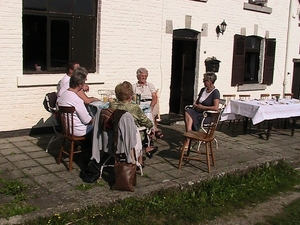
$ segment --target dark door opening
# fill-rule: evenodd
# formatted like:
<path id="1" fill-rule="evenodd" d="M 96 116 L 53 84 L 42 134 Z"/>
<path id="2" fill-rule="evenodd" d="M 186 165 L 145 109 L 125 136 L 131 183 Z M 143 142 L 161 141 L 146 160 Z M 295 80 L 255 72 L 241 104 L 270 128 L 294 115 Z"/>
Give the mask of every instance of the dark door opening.
<path id="1" fill-rule="evenodd" d="M 169 105 L 170 113 L 180 114 L 184 114 L 184 107 L 189 104 L 193 104 L 194 92 L 195 74 L 196 60 L 197 38 L 198 32 L 190 30 L 178 30 L 174 32 L 173 42 L 172 59 L 172 72 L 171 77 L 170 96 L 170 100 Z"/>
<path id="2" fill-rule="evenodd" d="M 295 98 L 300 99 L 300 60 L 298 61 L 299 60 L 295 61 L 294 59 L 294 64 L 293 77 L 292 88 L 293 98 Z"/>

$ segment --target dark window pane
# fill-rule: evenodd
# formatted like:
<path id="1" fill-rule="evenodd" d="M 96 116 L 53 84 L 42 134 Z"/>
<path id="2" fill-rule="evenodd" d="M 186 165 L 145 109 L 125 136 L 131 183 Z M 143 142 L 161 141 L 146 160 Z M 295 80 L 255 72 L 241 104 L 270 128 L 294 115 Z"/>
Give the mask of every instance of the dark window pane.
<path id="1" fill-rule="evenodd" d="M 47 38 L 47 17 L 42 16 L 38 16 L 24 15 L 23 18 L 23 70 L 28 71 L 36 70 L 36 65 L 41 66 L 41 70 L 46 70 L 46 54 L 47 48 L 46 44 Z"/>
<path id="2" fill-rule="evenodd" d="M 245 64 L 245 68 L 244 81 L 247 82 L 256 82 L 257 84 L 258 78 L 259 60 L 259 53 L 250 52 L 246 52 Z"/>
<path id="3" fill-rule="evenodd" d="M 25 0 L 23 1 L 24 7 L 24 9 L 31 10 L 43 11 L 47 11 L 47 0 Z"/>
<path id="4" fill-rule="evenodd" d="M 70 37 L 70 22 L 67 20 L 51 20 L 51 47 L 50 66 L 53 67 L 64 67 L 68 61 L 69 57 L 69 51 L 70 43 L 69 45 Z"/>
<path id="5" fill-rule="evenodd" d="M 90 18 L 81 16 L 82 17 L 74 17 L 73 21 L 75 29 L 73 31 L 73 35 L 74 37 L 73 42 L 72 57 L 70 58 L 78 60 L 82 66 L 87 67 L 85 68 L 89 71 L 87 72 L 95 72 L 95 48 L 96 32 L 95 34 L 96 26 L 96 20 L 95 18 L 91 19 Z"/>
<path id="6" fill-rule="evenodd" d="M 95 15 L 96 7 L 95 0 L 74 0 L 74 9 L 73 13 L 76 15 Z"/>
<path id="7" fill-rule="evenodd" d="M 52 12 L 69 13 L 69 14 L 72 13 L 72 0 L 49 0 L 49 11 Z"/>
<path id="8" fill-rule="evenodd" d="M 250 36 L 251 37 L 247 37 L 246 40 L 246 46 L 247 50 L 259 51 L 260 47 L 260 45 L 261 39 L 256 37 Z"/>

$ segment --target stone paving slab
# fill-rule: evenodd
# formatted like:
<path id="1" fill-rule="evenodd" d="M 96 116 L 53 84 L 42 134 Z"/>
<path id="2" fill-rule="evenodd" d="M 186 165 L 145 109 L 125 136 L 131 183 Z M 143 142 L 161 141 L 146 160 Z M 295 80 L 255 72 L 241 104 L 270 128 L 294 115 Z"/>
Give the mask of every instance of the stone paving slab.
<path id="1" fill-rule="evenodd" d="M 69 210 L 79 209 L 94 204 L 104 204 L 132 196 L 141 196 L 163 188 L 186 185 L 190 182 L 196 182 L 222 174 L 243 170 L 263 163 L 284 159 L 298 166 L 300 161 L 300 130 L 296 128 L 294 137 L 290 137 L 290 131 L 272 132 L 268 141 L 263 139 L 256 133 L 242 134 L 241 129 L 235 129 L 236 135 L 231 137 L 231 132 L 225 125 L 223 130 L 216 132 L 219 148 L 215 150 L 216 166 L 211 168 L 211 174 L 207 174 L 207 167 L 205 163 L 193 161 L 183 164 L 181 169 L 177 169 L 181 146 L 183 141 L 184 124 L 176 124 L 170 125 L 159 125 L 164 134 L 164 139 L 154 141 L 159 149 L 152 159 L 145 159 L 146 166 L 143 170 L 145 176 L 137 176 L 137 186 L 134 192 L 111 191 L 108 182 L 112 180 L 111 174 L 112 168 L 104 170 L 103 178 L 91 185 L 92 189 L 85 191 L 77 188 L 84 183 L 79 176 L 80 171 L 86 164 L 88 160 L 87 155 L 83 157 L 75 157 L 72 172 L 68 172 L 64 162 L 57 166 L 56 159 L 59 151 L 61 139 L 50 145 L 49 152 L 44 151 L 53 134 L 7 138 L 0 139 L 0 167 L 1 171 L 0 178 L 19 180 L 30 186 L 28 195 L 35 197 L 29 200 L 32 205 L 37 206 L 38 210 L 30 214 L 18 217 L 14 221 L 21 224 L 23 220 L 38 216 L 49 215 Z M 8 222 L 5 220 L 0 220 L 0 224 Z M 201 149 L 206 148 L 202 144 Z M 69 164 L 66 158 L 65 163 Z"/>

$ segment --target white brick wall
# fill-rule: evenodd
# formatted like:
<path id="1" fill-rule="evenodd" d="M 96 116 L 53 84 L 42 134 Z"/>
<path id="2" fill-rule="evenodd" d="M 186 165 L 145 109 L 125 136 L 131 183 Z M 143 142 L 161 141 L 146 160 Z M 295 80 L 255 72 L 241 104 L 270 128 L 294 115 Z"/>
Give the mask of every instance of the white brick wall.
<path id="1" fill-rule="evenodd" d="M 254 34 L 254 25 L 258 24 L 258 35 L 264 37 L 266 31 L 270 31 L 270 37 L 276 38 L 277 42 L 274 77 L 274 84 L 265 90 L 269 93 L 277 93 L 281 90 L 284 77 L 286 48 L 289 1 L 275 0 L 269 1 L 268 6 L 272 8 L 273 12 L 269 14 L 243 10 L 243 4 L 248 1 L 223 0 L 220 8 L 220 0 L 210 0 L 206 3 L 188 0 L 129 0 L 123 1 L 112 0 L 108 1 L 102 1 L 100 19 L 100 37 L 97 41 L 99 50 L 98 69 L 97 73 L 89 75 L 88 81 L 99 82 L 104 81 L 105 85 L 91 85 L 90 96 L 97 96 L 97 90 L 101 88 L 108 89 L 113 89 L 117 83 L 127 80 L 131 82 L 136 82 L 135 72 L 138 67 L 145 67 L 150 71 L 148 80 L 161 90 L 160 104 L 162 113 L 168 113 L 169 108 L 172 50 L 172 35 L 166 33 L 166 20 L 172 20 L 173 29 L 180 29 L 185 28 L 185 15 L 191 16 L 191 28 L 200 32 L 204 23 L 208 24 L 207 37 L 201 37 L 198 68 L 201 77 L 205 70 L 204 63 L 205 58 L 209 56 L 216 56 L 221 62 L 216 85 L 222 93 L 236 93 L 236 87 L 230 87 L 233 43 L 233 34 L 239 34 L 242 27 L 246 28 L 247 35 Z M 49 115 L 41 105 L 46 92 L 55 91 L 55 86 L 41 86 L 45 84 L 56 84 L 62 75 L 28 75 L 23 75 L 22 70 L 22 0 L 0 0 L 0 76 L 1 80 L 0 87 L 2 91 L 0 98 L 1 105 L 0 114 L 0 131 L 4 131 L 43 126 Z M 292 20 L 287 70 L 292 73 L 292 58 L 299 58 L 299 33 L 297 18 Z M 225 19 L 228 25 L 224 35 L 217 38 L 214 28 Z M 30 83 L 42 85 L 38 87 L 21 87 L 27 79 Z M 298 5 L 295 0 L 292 7 L 296 14 Z M 289 77 L 286 89 L 290 89 L 291 82 Z M 199 88 L 203 86 L 202 79 L 199 79 Z M 261 92 L 252 91 L 253 97 Z"/>

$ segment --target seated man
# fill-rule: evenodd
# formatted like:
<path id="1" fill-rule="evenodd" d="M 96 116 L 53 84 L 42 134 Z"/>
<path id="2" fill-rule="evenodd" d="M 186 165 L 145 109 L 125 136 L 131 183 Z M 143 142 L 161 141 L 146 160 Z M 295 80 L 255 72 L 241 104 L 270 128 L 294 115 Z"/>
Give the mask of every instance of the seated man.
<path id="1" fill-rule="evenodd" d="M 157 124 L 157 120 L 156 119 L 158 115 L 158 98 L 156 92 L 156 90 L 153 84 L 147 82 L 148 73 L 147 69 L 143 68 L 139 68 L 136 73 L 138 81 L 137 83 L 133 85 L 133 90 L 135 94 L 140 94 L 141 96 L 141 103 L 147 103 L 151 106 L 152 115 L 154 123 L 155 137 L 160 139 L 164 137 L 162 132 L 158 130 Z"/>
<path id="2" fill-rule="evenodd" d="M 86 77 L 88 73 L 86 69 L 82 67 L 79 67 L 74 70 L 72 75 L 70 79 L 70 87 L 65 91 L 61 95 L 57 102 L 58 106 L 71 106 L 75 107 L 74 118 L 73 116 L 74 122 L 73 120 L 74 126 L 74 136 L 82 136 L 86 135 L 86 143 L 89 147 L 91 145 L 91 141 L 93 125 L 93 118 L 89 114 L 85 106 L 83 100 L 76 94 L 81 91 L 85 83 Z"/>
<path id="3" fill-rule="evenodd" d="M 135 104 L 131 102 L 133 95 L 133 90 L 132 86 L 130 82 L 124 81 L 124 82 L 117 85 L 115 89 L 116 96 L 118 100 L 117 102 L 110 102 L 110 108 L 115 109 L 119 109 L 124 110 L 132 114 L 135 123 L 137 127 L 145 127 L 149 129 L 153 129 L 153 124 L 151 120 L 147 117 L 139 106 L 139 105 Z M 145 149 L 147 158 L 152 158 L 152 154 L 156 151 L 157 151 L 157 147 L 150 146 Z M 142 140 L 145 138 L 143 132 L 141 135 Z M 142 157 L 140 157 L 139 161 L 142 165 Z"/>
<path id="4" fill-rule="evenodd" d="M 66 73 L 66 75 L 61 79 L 57 88 L 58 88 L 58 92 L 57 94 L 58 100 L 62 94 L 69 88 L 70 78 L 71 77 L 73 72 L 76 68 L 80 67 L 79 63 L 76 61 L 70 61 L 67 66 Z M 83 100 L 85 104 L 88 104 L 96 100 L 100 100 L 99 99 L 92 97 L 88 97 L 85 92 L 88 92 L 89 90 L 89 86 L 86 84 L 84 84 L 82 88 L 77 93 L 78 96 Z"/>

